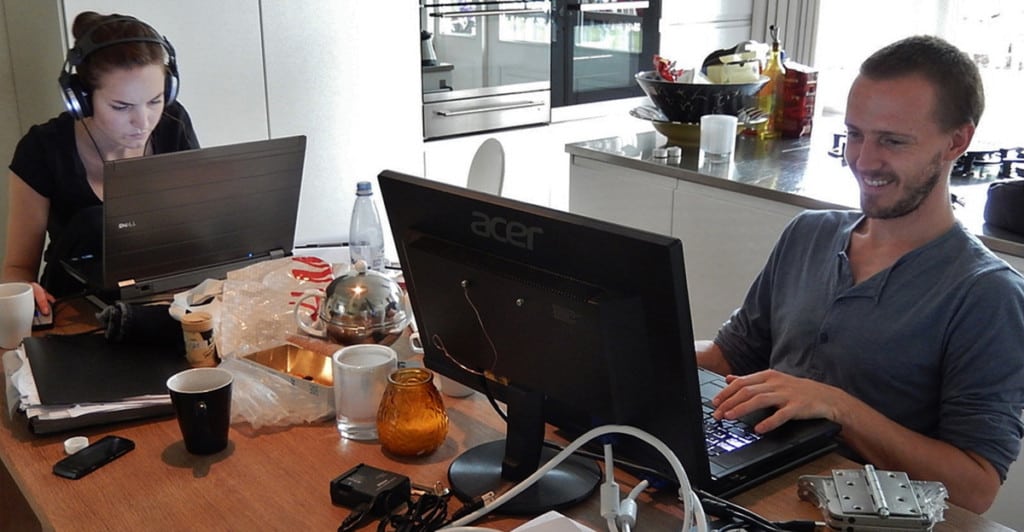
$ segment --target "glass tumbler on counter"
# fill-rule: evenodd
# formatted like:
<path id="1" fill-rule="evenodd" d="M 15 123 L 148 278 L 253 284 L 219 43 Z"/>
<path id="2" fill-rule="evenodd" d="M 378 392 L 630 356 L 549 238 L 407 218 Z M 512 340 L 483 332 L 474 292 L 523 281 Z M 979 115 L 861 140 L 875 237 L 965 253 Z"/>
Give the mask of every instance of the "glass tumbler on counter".
<path id="1" fill-rule="evenodd" d="M 432 453 L 444 443 L 448 430 L 448 417 L 441 395 L 433 383 L 433 373 L 423 368 L 411 367 L 396 370 L 389 375 L 387 387 L 381 400 L 377 417 L 377 430 L 380 443 L 385 451 L 401 456 L 419 456 Z"/>

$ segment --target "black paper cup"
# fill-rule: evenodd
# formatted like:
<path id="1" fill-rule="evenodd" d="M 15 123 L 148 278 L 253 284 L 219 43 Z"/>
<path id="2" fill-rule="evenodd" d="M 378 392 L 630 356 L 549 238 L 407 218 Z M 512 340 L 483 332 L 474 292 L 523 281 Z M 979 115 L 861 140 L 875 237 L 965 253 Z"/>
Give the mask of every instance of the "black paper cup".
<path id="1" fill-rule="evenodd" d="M 195 368 L 180 372 L 169 378 L 167 385 L 187 451 L 193 454 L 202 455 L 217 453 L 227 447 L 230 421 L 231 394 L 233 378 L 229 371 L 218 368 Z"/>

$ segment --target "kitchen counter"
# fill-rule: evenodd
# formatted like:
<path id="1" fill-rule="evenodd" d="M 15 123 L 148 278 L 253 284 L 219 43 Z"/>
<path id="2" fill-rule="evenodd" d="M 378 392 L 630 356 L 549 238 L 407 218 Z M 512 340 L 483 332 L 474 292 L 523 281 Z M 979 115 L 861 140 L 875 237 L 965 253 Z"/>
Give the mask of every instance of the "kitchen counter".
<path id="1" fill-rule="evenodd" d="M 567 144 L 565 149 L 570 157 L 569 210 L 575 213 L 649 231 L 675 236 L 683 242 L 688 294 L 692 304 L 692 320 L 696 337 L 710 339 L 743 298 L 787 223 L 805 209 L 859 209 L 859 187 L 841 157 L 831 156 L 834 129 L 823 123 L 815 123 L 816 133 L 809 138 L 764 140 L 748 137 L 738 137 L 733 162 L 716 164 L 701 159 L 697 146 L 684 146 L 681 160 L 654 160 L 653 149 L 667 146 L 667 138 L 654 131 Z M 983 212 L 989 183 L 980 179 L 953 178 L 951 191 L 956 197 L 955 212 L 961 224 L 1018 271 L 1024 272 L 1024 237 L 992 228 L 983 222 Z"/>
<path id="2" fill-rule="evenodd" d="M 731 164 L 706 162 L 700 159 L 697 146 L 684 146 L 681 161 L 661 162 L 653 158 L 653 149 L 670 145 L 666 137 L 654 131 L 621 137 L 614 137 L 567 144 L 565 149 L 569 154 L 639 171 L 675 178 L 808 209 L 859 208 L 859 192 L 856 183 L 842 158 L 830 155 L 834 140 L 833 133 L 840 128 L 829 128 L 827 122 L 815 124 L 816 132 L 809 138 L 764 140 L 743 136 L 737 139 L 736 153 Z M 1024 237 L 989 226 L 983 222 L 983 212 L 989 180 L 952 178 L 951 191 L 961 204 L 955 204 L 955 213 L 961 224 L 977 236 L 991 249 L 999 253 L 1024 258 Z"/>

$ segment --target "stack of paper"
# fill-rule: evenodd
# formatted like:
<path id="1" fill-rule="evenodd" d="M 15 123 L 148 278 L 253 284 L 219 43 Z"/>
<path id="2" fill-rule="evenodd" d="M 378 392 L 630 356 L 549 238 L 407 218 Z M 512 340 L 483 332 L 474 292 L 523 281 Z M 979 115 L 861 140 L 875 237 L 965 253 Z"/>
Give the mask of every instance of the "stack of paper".
<path id="1" fill-rule="evenodd" d="M 30 430 L 37 434 L 51 433 L 91 425 L 171 414 L 173 410 L 165 384 L 167 377 L 189 367 L 179 346 L 158 347 L 110 344 L 101 336 L 53 336 L 26 339 L 24 346 L 6 355 L 4 366 L 8 381 L 8 402 L 15 402 L 27 418 Z"/>

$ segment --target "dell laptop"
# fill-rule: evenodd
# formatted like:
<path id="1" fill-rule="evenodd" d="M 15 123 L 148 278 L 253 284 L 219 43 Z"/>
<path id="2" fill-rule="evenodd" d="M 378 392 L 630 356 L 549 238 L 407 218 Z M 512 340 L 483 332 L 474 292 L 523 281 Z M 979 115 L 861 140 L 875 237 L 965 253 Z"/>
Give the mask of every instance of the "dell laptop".
<path id="1" fill-rule="evenodd" d="M 63 261 L 64 269 L 105 300 L 142 300 L 195 285 L 209 278 L 224 278 L 227 272 L 262 260 L 290 255 L 293 246 L 306 144 L 305 136 L 293 136 L 105 162 L 104 169 L 104 193 L 101 255 L 74 258 Z"/>

